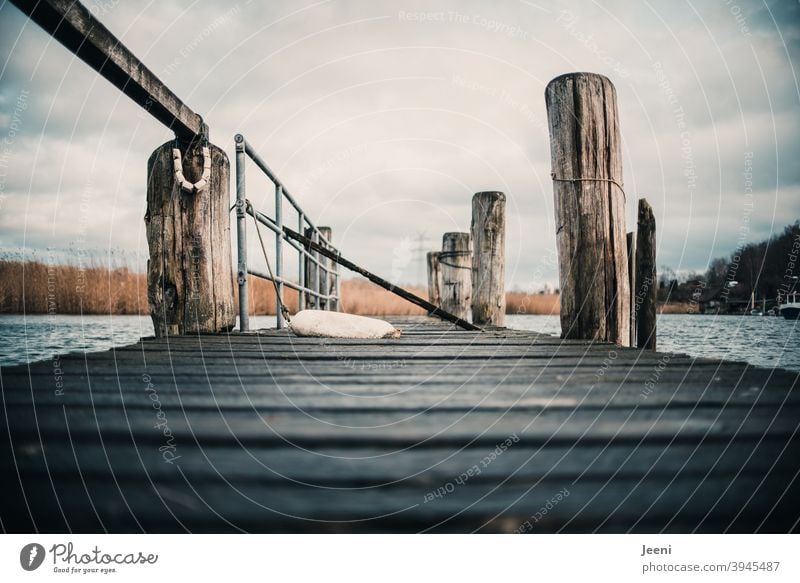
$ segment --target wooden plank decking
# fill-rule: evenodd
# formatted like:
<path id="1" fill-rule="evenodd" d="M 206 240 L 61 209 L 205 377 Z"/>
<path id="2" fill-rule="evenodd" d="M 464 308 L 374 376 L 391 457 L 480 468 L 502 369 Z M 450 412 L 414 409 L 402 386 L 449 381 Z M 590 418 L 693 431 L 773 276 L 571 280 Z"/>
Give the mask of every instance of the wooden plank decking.
<path id="1" fill-rule="evenodd" d="M 58 380 L 52 361 L 1 369 L 3 409 L 0 446 L 3 482 L 0 511 L 4 531 L 372 531 L 589 532 L 790 531 L 799 528 L 800 398 L 797 373 L 572 341 L 519 331 L 463 332 L 425 317 L 394 320 L 405 332 L 400 340 L 371 341 L 300 339 L 275 330 L 255 334 L 152 339 L 104 353 L 62 357 Z"/>

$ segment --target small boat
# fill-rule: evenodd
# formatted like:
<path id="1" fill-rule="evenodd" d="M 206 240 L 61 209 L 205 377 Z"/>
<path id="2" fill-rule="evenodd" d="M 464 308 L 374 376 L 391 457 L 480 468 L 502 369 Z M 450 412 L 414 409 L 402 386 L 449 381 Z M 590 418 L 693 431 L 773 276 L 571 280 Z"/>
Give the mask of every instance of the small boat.
<path id="1" fill-rule="evenodd" d="M 792 294 L 792 299 L 785 304 L 781 304 L 779 308 L 779 312 L 784 318 L 792 320 L 796 320 L 800 319 L 800 302 L 798 302 L 796 296 L 796 292 Z"/>
<path id="2" fill-rule="evenodd" d="M 750 311 L 750 315 L 753 316 L 762 316 L 763 314 L 761 310 L 757 309 L 753 309 Z"/>
<path id="3" fill-rule="evenodd" d="M 800 319 L 800 302 L 789 302 L 780 306 L 779 311 L 784 318 L 792 320 L 796 320 Z"/>

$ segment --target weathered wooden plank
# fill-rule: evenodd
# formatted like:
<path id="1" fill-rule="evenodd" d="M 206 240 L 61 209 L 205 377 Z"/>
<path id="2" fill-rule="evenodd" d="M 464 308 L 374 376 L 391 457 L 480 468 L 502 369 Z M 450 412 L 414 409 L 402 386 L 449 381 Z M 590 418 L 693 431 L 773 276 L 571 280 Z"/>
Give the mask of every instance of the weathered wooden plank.
<path id="1" fill-rule="evenodd" d="M 784 479 L 770 475 L 763 479 L 751 476 L 678 479 L 665 483 L 660 479 L 617 479 L 612 483 L 587 479 L 568 483 L 562 479 L 544 480 L 533 484 L 468 482 L 452 492 L 425 503 L 425 497 L 443 485 L 432 484 L 427 488 L 392 487 L 388 488 L 329 489 L 296 485 L 280 487 L 249 483 L 210 483 L 138 481 L 122 482 L 110 487 L 107 479 L 63 480 L 50 484 L 22 478 L 27 492 L 39 503 L 31 508 L 33 523 L 24 504 L 9 506 L 9 497 L 0 501 L 0 514 L 13 533 L 17 524 L 44 531 L 98 532 L 107 529 L 117 532 L 163 531 L 258 532 L 382 532 L 453 531 L 512 532 L 530 522 L 530 532 L 786 532 L 792 530 L 799 514 L 794 502 L 800 490 L 796 482 L 785 483 Z M 569 492 L 543 517 L 541 508 L 559 492 Z M 55 497 L 72 503 L 58 507 Z"/>
<path id="2" fill-rule="evenodd" d="M 471 476 L 471 481 L 496 483 L 509 479 L 523 484 L 548 479 L 574 480 L 580 476 L 595 480 L 642 477 L 668 479 L 695 476 L 734 476 L 739 474 L 763 477 L 772 469 L 776 460 L 793 458 L 800 454 L 800 443 L 760 442 L 708 443 L 702 449 L 692 444 L 677 443 L 592 445 L 577 447 L 558 445 L 535 448 L 514 445 L 492 458 L 494 446 L 415 449 L 399 454 L 373 447 L 347 448 L 327 447 L 312 452 L 293 448 L 278 448 L 223 446 L 199 446 L 194 442 L 178 441 L 174 452 L 181 457 L 167 464 L 160 450 L 150 444 L 119 443 L 83 443 L 67 456 L 56 444 L 41 444 L 36 441 L 21 441 L 14 444 L 15 466 L 0 469 L 30 475 L 48 475 L 55 479 L 68 479 L 79 475 L 97 478 L 111 474 L 118 480 L 135 480 L 144 474 L 158 481 L 183 480 L 174 468 L 176 463 L 184 475 L 192 475 L 192 482 L 228 480 L 276 485 L 298 483 L 320 487 L 357 488 L 397 485 L 438 486 L 454 479 L 467 469 L 477 466 L 481 473 Z"/>
<path id="3" fill-rule="evenodd" d="M 151 71 L 79 2 L 71 0 L 12 0 L 12 3 L 41 27 L 160 122 L 186 140 L 191 141 L 197 136 L 207 132 L 201 117 L 190 109 Z"/>
<path id="4" fill-rule="evenodd" d="M 550 444 L 685 442 L 740 441 L 771 439 L 787 443 L 800 428 L 796 409 L 732 407 L 720 414 L 720 408 L 646 409 L 544 409 L 537 411 L 430 411 L 426 412 L 397 410 L 315 411 L 313 416 L 287 409 L 280 411 L 181 409 L 179 404 L 166 404 L 157 391 L 155 402 L 143 390 L 139 400 L 150 403 L 150 408 L 77 409 L 39 410 L 34 418 L 32 411 L 15 409 L 15 422 L 8 430 L 13 439 L 56 439 L 56 443 L 97 439 L 101 433 L 104 442 L 134 439 L 140 445 L 165 442 L 163 432 L 154 426 L 158 421 L 153 403 L 158 402 L 177 441 L 202 444 L 233 443 L 279 447 L 289 444 L 309 448 L 370 445 L 392 449 L 456 446 L 492 446 L 516 435 L 523 446 Z"/>

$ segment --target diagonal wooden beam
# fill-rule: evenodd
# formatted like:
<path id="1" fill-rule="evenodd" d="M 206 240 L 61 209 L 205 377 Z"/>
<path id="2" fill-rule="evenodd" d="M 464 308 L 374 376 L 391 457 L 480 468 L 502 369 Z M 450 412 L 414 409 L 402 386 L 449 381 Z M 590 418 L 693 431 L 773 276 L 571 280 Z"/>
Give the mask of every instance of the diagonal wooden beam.
<path id="1" fill-rule="evenodd" d="M 81 3 L 74 0 L 10 0 L 13 4 L 47 32 L 109 81 L 182 139 L 190 140 L 197 136 L 208 134 L 201 116 L 191 110 L 151 71 L 100 22 Z"/>

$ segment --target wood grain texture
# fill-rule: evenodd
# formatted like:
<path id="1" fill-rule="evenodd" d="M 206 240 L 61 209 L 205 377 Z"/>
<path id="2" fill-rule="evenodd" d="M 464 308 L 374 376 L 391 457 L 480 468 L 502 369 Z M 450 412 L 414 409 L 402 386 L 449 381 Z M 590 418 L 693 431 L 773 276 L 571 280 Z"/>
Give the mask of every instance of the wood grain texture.
<path id="1" fill-rule="evenodd" d="M 428 252 L 426 256 L 427 270 L 428 294 L 428 299 L 433 305 L 441 306 L 442 298 L 441 290 L 442 286 L 441 267 L 439 261 L 439 252 Z"/>
<path id="2" fill-rule="evenodd" d="M 657 324 L 656 312 L 657 300 L 656 244 L 656 224 L 653 211 L 646 199 L 641 198 L 638 204 L 636 252 L 636 285 L 633 297 L 634 308 L 636 315 L 637 347 L 656 350 Z"/>
<path id="3" fill-rule="evenodd" d="M 626 238 L 626 252 L 629 280 L 629 286 L 632 296 L 630 304 L 630 339 L 629 346 L 636 346 L 636 334 L 637 330 L 636 319 L 636 305 L 635 301 L 636 281 L 636 232 L 628 232 Z"/>
<path id="4" fill-rule="evenodd" d="M 506 198 L 503 192 L 480 192 L 473 195 L 472 204 L 471 237 L 472 241 L 472 320 L 474 324 L 501 326 L 505 324 L 506 301 L 505 290 L 505 208 Z"/>
<path id="5" fill-rule="evenodd" d="M 606 77 L 588 73 L 572 73 L 552 79 L 545 91 L 550 135 L 561 296 L 561 325 L 564 338 L 594 339 L 628 345 L 630 341 L 630 297 L 625 236 L 625 194 L 610 179 L 622 186 L 622 162 L 615 87 Z"/>
<path id="6" fill-rule="evenodd" d="M 439 257 L 442 277 L 442 309 L 464 320 L 468 320 L 471 314 L 472 278 L 472 263 L 471 256 L 472 248 L 469 233 L 452 232 L 443 234 L 442 250 Z"/>
<path id="7" fill-rule="evenodd" d="M 229 162 L 224 150 L 209 144 L 211 156 L 211 176 L 209 184 L 198 193 L 185 193 L 175 179 L 172 154 L 173 142 L 167 142 L 155 150 L 148 161 L 147 206 L 145 221 L 149 249 L 148 272 L 148 300 L 156 336 L 169 336 L 196 333 L 214 333 L 232 329 L 235 324 L 233 297 L 233 272 L 230 237 L 229 200 Z M 191 183 L 200 179 L 203 169 L 202 144 L 195 142 L 182 150 L 183 173 Z"/>
<path id="8" fill-rule="evenodd" d="M 531 332 L 495 328 L 482 333 L 466 332 L 431 317 L 391 318 L 404 331 L 400 339 L 375 341 L 296 338 L 284 329 L 250 333 L 151 338 L 104 353 L 61 355 L 57 376 L 51 360 L 0 369 L 4 414 L 0 416 L 0 471 L 6 478 L 0 500 L 0 521 L 7 532 L 421 532 L 615 532 L 787 532 L 797 530 L 800 461 L 798 373 L 582 341 L 564 340 Z M 557 492 L 569 492 L 543 517 L 531 520 Z"/>

